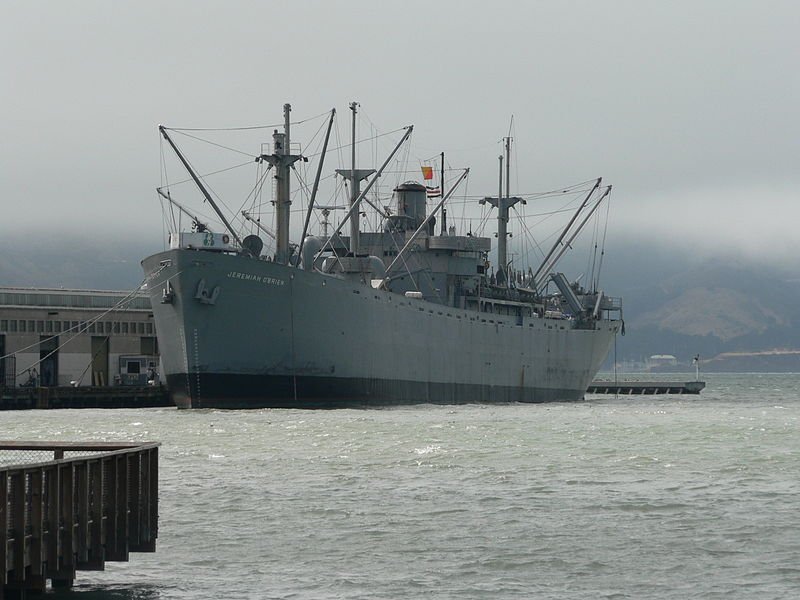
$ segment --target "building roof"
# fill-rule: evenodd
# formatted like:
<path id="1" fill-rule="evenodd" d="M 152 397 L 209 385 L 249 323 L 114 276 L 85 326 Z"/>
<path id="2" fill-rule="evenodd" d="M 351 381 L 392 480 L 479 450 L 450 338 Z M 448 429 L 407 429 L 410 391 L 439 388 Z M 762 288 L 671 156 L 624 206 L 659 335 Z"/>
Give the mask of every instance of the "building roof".
<path id="1" fill-rule="evenodd" d="M 151 310 L 150 298 L 143 291 L 86 290 L 76 289 L 48 288 L 0 287 L 0 306 L 7 307 L 27 307 L 105 309 L 117 307 L 124 299 L 123 305 L 119 307 L 128 310 Z"/>

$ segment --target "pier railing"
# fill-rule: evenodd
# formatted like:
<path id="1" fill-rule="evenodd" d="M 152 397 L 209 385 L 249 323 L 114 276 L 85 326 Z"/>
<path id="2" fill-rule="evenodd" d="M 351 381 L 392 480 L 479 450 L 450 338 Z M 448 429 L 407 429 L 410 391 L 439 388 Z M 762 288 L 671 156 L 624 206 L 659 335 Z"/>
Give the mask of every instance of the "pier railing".
<path id="1" fill-rule="evenodd" d="M 54 587 L 71 587 L 77 570 L 104 570 L 105 561 L 127 561 L 130 552 L 154 552 L 158 529 L 158 443 L 92 443 L 0 442 L 0 600 L 10 591 L 44 591 L 48 578 Z"/>

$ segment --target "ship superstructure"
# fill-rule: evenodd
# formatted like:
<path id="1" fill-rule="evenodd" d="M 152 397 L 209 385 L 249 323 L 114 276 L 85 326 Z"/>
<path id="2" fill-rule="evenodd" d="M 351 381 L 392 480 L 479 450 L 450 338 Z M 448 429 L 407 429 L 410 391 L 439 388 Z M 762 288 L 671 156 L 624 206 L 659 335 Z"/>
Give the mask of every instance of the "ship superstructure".
<path id="1" fill-rule="evenodd" d="M 193 216 L 195 232 L 170 234 L 170 249 L 144 259 L 165 375 L 174 400 L 179 407 L 330 407 L 418 403 L 537 402 L 580 399 L 607 355 L 621 324 L 621 302 L 596 289 L 586 290 L 553 269 L 610 190 L 597 180 L 536 271 L 515 270 L 507 257 L 507 225 L 511 207 L 526 200 L 509 195 L 508 174 L 504 193 L 502 159 L 498 195 L 480 201 L 498 210 L 498 248 L 496 269 L 489 264 L 491 238 L 458 233 L 446 225 L 445 204 L 469 172 L 460 173 L 448 190 L 437 190 L 438 202 L 431 207 L 426 186 L 413 180 L 395 186 L 390 207 L 373 206 L 382 217 L 377 231 L 361 231 L 359 214 L 369 192 L 412 131 L 410 126 L 378 170 L 357 168 L 354 149 L 349 167 L 336 170 L 349 185 L 348 207 L 323 207 L 325 236 L 307 235 L 324 161 L 319 163 L 299 244 L 290 243 L 291 172 L 303 155 L 291 152 L 289 104 L 284 107 L 284 129 L 273 133 L 272 152 L 256 157 L 272 170 L 275 180 L 275 233 L 259 224 L 259 229 L 275 239 L 275 254 L 264 255 L 261 236 L 240 237 L 163 126 L 160 130 L 226 228 L 215 233 Z M 344 210 L 342 220 L 329 232 L 327 218 L 333 208 Z M 332 111 L 322 152 L 324 158 L 334 116 Z M 352 104 L 354 148 L 357 105 Z M 511 156 L 506 143 L 506 170 Z"/>

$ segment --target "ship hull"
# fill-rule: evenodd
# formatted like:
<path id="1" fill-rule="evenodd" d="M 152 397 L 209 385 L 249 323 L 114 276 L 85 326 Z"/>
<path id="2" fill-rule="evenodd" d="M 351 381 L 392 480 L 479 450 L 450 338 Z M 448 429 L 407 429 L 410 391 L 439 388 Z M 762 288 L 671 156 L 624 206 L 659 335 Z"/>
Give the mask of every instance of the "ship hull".
<path id="1" fill-rule="evenodd" d="M 426 403 L 437 404 L 451 404 L 570 401 L 582 398 L 586 389 L 551 388 L 410 381 L 398 379 L 343 378 L 316 376 L 284 376 L 205 373 L 200 375 L 179 373 L 167 376 L 168 386 L 179 408 L 338 408 L 401 405 Z"/>
<path id="2" fill-rule="evenodd" d="M 177 406 L 184 408 L 256 408 L 269 407 L 326 408 L 426 403 L 441 404 L 566 401 L 580 399 L 608 353 L 619 323 L 599 320 L 593 329 L 576 329 L 570 321 L 481 313 L 459 309 L 374 289 L 366 285 L 274 263 L 233 255 L 187 250 L 170 250 L 144 259 L 162 359 L 169 390 Z"/>

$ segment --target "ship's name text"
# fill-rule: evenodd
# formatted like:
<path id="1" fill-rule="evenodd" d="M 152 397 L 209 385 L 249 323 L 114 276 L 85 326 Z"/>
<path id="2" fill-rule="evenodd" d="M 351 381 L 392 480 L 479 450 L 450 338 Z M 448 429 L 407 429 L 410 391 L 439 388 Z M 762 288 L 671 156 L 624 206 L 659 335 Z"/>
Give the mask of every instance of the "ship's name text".
<path id="1" fill-rule="evenodd" d="M 274 285 L 281 286 L 285 284 L 285 281 L 280 279 L 252 274 L 233 271 L 229 271 L 226 278 L 230 278 L 261 283 L 268 285 Z"/>

